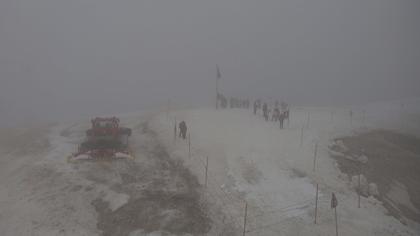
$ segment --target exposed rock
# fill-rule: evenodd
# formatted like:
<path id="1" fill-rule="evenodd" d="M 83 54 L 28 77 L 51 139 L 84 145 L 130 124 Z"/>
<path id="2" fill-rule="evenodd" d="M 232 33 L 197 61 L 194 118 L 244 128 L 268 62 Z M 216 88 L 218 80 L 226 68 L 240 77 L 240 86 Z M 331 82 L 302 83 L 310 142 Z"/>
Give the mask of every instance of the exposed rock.
<path id="1" fill-rule="evenodd" d="M 359 157 L 358 155 L 357 161 L 362 162 L 360 163 L 366 164 L 368 161 L 368 157 L 364 155 L 360 155 Z"/>

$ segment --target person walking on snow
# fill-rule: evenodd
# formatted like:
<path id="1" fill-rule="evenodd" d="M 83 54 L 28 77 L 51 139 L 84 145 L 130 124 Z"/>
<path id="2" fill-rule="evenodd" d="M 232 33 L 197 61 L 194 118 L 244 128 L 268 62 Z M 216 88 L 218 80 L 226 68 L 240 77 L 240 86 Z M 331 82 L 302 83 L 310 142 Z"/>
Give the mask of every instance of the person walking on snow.
<path id="1" fill-rule="evenodd" d="M 186 123 L 185 121 L 181 121 L 179 124 L 179 131 L 180 129 L 179 137 L 182 137 L 185 141 L 186 137 L 187 129 Z"/>

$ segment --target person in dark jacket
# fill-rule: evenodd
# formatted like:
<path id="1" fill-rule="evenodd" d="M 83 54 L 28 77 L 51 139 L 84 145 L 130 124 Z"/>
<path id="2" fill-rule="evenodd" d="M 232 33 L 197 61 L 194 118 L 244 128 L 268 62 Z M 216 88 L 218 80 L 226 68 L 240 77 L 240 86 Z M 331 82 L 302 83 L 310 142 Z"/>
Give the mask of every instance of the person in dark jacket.
<path id="1" fill-rule="evenodd" d="M 280 125 L 280 129 L 283 129 L 283 126 L 285 118 L 285 113 L 284 112 L 280 112 L 279 119 Z"/>
<path id="2" fill-rule="evenodd" d="M 179 136 L 183 138 L 184 139 L 186 139 L 187 128 L 186 123 L 185 121 L 181 121 L 179 124 L 179 129 L 180 131 Z"/>

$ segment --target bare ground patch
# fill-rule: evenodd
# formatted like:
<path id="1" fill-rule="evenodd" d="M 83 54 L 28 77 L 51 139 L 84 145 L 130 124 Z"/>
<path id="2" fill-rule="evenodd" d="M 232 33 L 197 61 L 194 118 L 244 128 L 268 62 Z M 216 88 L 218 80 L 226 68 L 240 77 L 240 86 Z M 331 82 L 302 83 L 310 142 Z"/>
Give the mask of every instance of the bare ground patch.
<path id="1" fill-rule="evenodd" d="M 392 215 L 398 218 L 404 223 L 403 216 L 420 223 L 420 139 L 416 137 L 412 136 L 385 130 L 376 130 L 350 137 L 337 138 L 334 145 L 330 149 L 343 155 L 331 155 L 337 160 L 340 170 L 350 176 L 358 175 L 360 171 L 369 181 L 377 184 L 379 192 L 379 197 Z M 368 159 L 367 163 L 362 165 L 354 160 L 364 154 Z M 341 143 L 345 146 L 336 145 Z"/>
<path id="2" fill-rule="evenodd" d="M 79 166 L 88 179 L 107 185 L 116 192 L 129 195 L 129 201 L 112 212 L 108 202 L 101 198 L 96 199 L 92 203 L 98 214 L 97 228 L 102 231 L 104 236 L 113 235 L 119 235 L 123 236 L 139 230 L 146 233 L 161 231 L 176 235 L 190 234 L 195 235 L 204 235 L 210 230 L 212 222 L 207 215 L 205 204 L 201 202 L 199 190 L 200 186 L 197 180 L 183 164 L 182 162 L 171 159 L 165 149 L 155 139 L 155 134 L 144 123 L 139 130 L 142 142 L 140 153 L 136 153 L 138 160 L 134 161 L 118 161 L 110 163 L 84 163 Z"/>

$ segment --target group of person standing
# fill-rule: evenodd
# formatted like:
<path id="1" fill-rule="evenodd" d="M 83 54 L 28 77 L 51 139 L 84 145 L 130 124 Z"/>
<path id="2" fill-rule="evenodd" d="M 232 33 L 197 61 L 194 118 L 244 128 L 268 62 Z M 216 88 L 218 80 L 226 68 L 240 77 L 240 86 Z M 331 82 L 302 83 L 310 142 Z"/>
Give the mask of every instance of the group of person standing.
<path id="1" fill-rule="evenodd" d="M 250 103 L 249 99 L 243 99 L 232 97 L 228 100 L 224 94 L 218 93 L 217 96 L 217 100 L 218 106 L 219 106 L 223 109 L 230 107 L 231 108 L 242 108 L 249 109 L 250 105 Z"/>
<path id="2" fill-rule="evenodd" d="M 249 109 L 250 103 L 249 99 L 242 99 L 231 97 L 230 100 L 230 108 L 242 108 Z"/>
<path id="3" fill-rule="evenodd" d="M 283 129 L 284 125 L 284 121 L 289 118 L 289 107 L 287 103 L 283 102 L 281 104 L 277 101 L 275 102 L 274 107 L 270 108 L 267 102 L 261 103 L 263 102 L 259 99 L 255 101 L 254 102 L 253 108 L 253 112 L 256 116 L 260 108 L 261 110 L 262 108 L 262 114 L 265 120 L 268 121 L 277 122 L 277 120 L 280 124 L 280 128 Z"/>
<path id="4" fill-rule="evenodd" d="M 275 101 L 274 107 L 270 108 L 267 102 L 263 102 L 259 99 L 254 101 L 253 108 L 253 112 L 255 115 L 259 114 L 259 110 L 262 109 L 262 114 L 265 120 L 266 121 L 279 122 L 281 130 L 283 129 L 285 119 L 289 120 L 290 109 L 288 104 L 284 102 L 279 103 L 279 101 Z M 230 100 L 230 108 L 249 108 L 249 100 L 244 100 L 232 98 Z M 179 131 L 179 137 L 185 140 L 187 132 L 187 126 L 185 121 L 181 121 L 178 125 Z M 222 99 L 221 104 L 223 109 L 227 107 L 227 100 L 222 94 L 219 99 Z M 270 117 L 271 114 L 271 119 Z M 176 125 L 175 128 L 176 129 Z"/>

